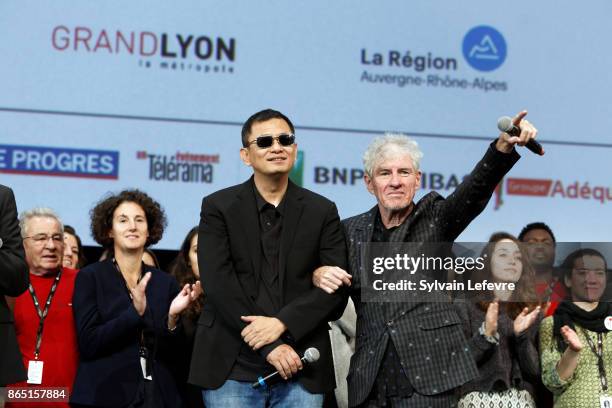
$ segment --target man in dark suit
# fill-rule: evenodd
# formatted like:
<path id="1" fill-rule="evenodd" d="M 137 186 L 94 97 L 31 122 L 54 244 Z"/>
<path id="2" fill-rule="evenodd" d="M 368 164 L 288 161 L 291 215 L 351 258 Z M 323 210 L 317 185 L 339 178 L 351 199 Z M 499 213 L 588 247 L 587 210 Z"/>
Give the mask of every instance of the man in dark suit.
<path id="1" fill-rule="evenodd" d="M 483 158 L 468 177 L 445 199 L 433 191 L 414 204 L 413 198 L 420 185 L 421 174 L 419 164 L 422 154 L 416 143 L 404 135 L 388 135 L 373 141 L 364 155 L 365 181 L 368 190 L 377 198 L 377 205 L 369 211 L 343 221 L 348 242 L 350 275 L 338 268 L 324 267 L 318 269 L 314 275 L 314 283 L 329 293 L 351 284 L 351 295 L 357 311 L 356 352 L 352 357 L 348 378 L 349 406 L 440 407 L 456 406 L 456 388 L 477 376 L 478 370 L 467 346 L 458 315 L 450 302 L 417 301 L 413 302 L 377 302 L 363 301 L 361 288 L 368 289 L 372 271 L 367 271 L 362 263 L 361 246 L 371 242 L 406 242 L 417 243 L 452 242 L 485 207 L 498 183 L 520 157 L 513 148 L 517 144 L 523 145 L 536 136 L 536 129 L 524 119 L 526 110 L 514 117 L 514 124 L 522 129 L 520 136 L 515 138 L 503 132 L 491 145 Z"/>
<path id="2" fill-rule="evenodd" d="M 322 264 L 346 268 L 346 246 L 336 207 L 332 202 L 291 182 L 289 176 L 297 155 L 293 124 L 280 112 L 268 109 L 254 114 L 243 124 L 241 160 L 253 169 L 254 175 L 245 183 L 219 191 L 203 199 L 198 244 L 198 260 L 206 301 L 198 323 L 190 373 L 190 382 L 203 388 L 204 403 L 208 407 L 225 406 L 285 406 L 308 407 L 322 406 L 323 393 L 334 390 L 334 377 L 327 322 L 339 318 L 346 304 L 348 294 L 341 292 L 329 295 L 312 285 L 312 272 Z M 258 378 L 276 370 L 281 373 L 282 381 L 263 390 L 250 387 Z M 299 356 L 309 347 L 318 348 L 321 357 L 316 363 L 303 365 Z"/>
<path id="3" fill-rule="evenodd" d="M 12 190 L 5 186 L 0 185 L 0 363 L 0 386 L 27 379 L 26 374 L 22 363 L 21 354 L 19 350 L 13 324 L 13 317 L 4 295 L 15 297 L 27 290 L 29 281 L 28 269 L 24 257 L 24 252 L 17 217 L 16 204 Z"/>

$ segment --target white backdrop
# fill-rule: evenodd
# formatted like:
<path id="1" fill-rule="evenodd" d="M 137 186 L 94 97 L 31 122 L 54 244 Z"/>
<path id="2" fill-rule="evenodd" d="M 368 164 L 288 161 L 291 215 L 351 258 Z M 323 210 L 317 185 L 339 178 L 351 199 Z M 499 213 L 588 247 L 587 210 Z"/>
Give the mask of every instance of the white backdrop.
<path id="1" fill-rule="evenodd" d="M 421 167 L 426 174 L 423 194 L 433 187 L 445 196 L 472 168 L 496 134 L 496 118 L 527 108 L 547 152 L 543 158 L 521 150 L 522 159 L 507 177 L 484 213 L 459 238 L 466 241 L 483 241 L 495 230 L 518 232 L 525 223 L 547 221 L 561 241 L 610 241 L 612 189 L 609 158 L 612 146 L 610 101 L 612 55 L 608 53 L 612 4 L 604 0 L 591 1 L 581 8 L 570 2 L 514 2 L 510 8 L 486 1 L 458 2 L 331 2 L 237 1 L 129 2 L 25 1 L 7 0 L 0 3 L 0 182 L 14 188 L 20 211 L 38 205 L 50 206 L 81 233 L 86 245 L 93 243 L 88 233 L 88 211 L 105 193 L 138 186 L 159 200 L 168 212 L 169 228 L 158 248 L 176 249 L 187 230 L 198 222 L 201 197 L 247 178 L 250 171 L 239 162 L 240 124 L 251 114 L 268 106 L 281 110 L 293 119 L 302 156 L 300 184 L 336 201 L 343 218 L 366 210 L 375 203 L 358 179 L 362 152 L 374 136 L 388 130 L 413 134 L 426 154 Z M 204 171 L 204 177 L 172 180 L 172 173 L 188 167 L 190 172 Z"/>

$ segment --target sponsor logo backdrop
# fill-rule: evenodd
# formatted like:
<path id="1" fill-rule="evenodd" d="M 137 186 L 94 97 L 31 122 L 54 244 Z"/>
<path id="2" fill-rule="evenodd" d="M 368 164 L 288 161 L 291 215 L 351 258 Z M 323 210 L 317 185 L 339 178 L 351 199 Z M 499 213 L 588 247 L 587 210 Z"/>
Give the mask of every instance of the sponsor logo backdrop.
<path id="1" fill-rule="evenodd" d="M 433 189 L 446 196 L 471 169 L 496 134 L 496 118 L 529 108 L 547 153 L 541 159 L 527 152 L 501 185 L 485 211 L 462 236 L 461 240 L 485 240 L 492 231 L 507 230 L 516 233 L 524 223 L 542 219 L 551 225 L 560 241 L 607 241 L 611 223 L 612 187 L 609 162 L 612 140 L 608 92 L 612 84 L 609 73 L 612 57 L 605 53 L 612 28 L 607 22 L 612 4 L 599 0 L 577 9 L 548 0 L 537 3 L 522 1 L 508 8 L 480 0 L 466 5 L 454 2 L 369 3 L 356 5 L 348 0 L 297 4 L 277 0 L 259 4 L 241 1 L 129 2 L 87 3 L 61 0 L 43 6 L 39 2 L 10 0 L 2 3 L 0 86 L 0 181 L 15 188 L 20 211 L 39 204 L 55 208 L 67 223 L 74 225 L 89 245 L 88 214 L 95 202 L 108 192 L 137 186 L 157 198 L 168 211 L 169 227 L 158 248 L 176 249 L 187 230 L 198 221 L 201 196 L 245 180 L 251 173 L 239 160 L 240 124 L 252 113 L 267 106 L 279 109 L 295 120 L 300 162 L 291 178 L 336 202 L 343 218 L 367 210 L 375 202 L 362 185 L 361 154 L 373 137 L 385 130 L 412 133 L 425 151 L 423 194 Z M 581 31 L 569 30 L 559 21 L 572 21 Z"/>

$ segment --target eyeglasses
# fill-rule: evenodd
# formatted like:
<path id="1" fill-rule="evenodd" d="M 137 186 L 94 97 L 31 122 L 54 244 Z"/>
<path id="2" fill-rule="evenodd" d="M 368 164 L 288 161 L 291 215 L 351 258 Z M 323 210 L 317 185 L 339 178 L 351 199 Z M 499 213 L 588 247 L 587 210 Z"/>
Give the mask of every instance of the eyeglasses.
<path id="1" fill-rule="evenodd" d="M 24 239 L 32 239 L 35 245 L 37 245 L 41 246 L 45 244 L 51 239 L 54 243 L 54 244 L 58 244 L 63 243 L 64 239 L 63 240 L 63 235 L 59 234 L 55 234 L 50 236 L 46 234 L 35 234 L 37 235 L 24 237 Z"/>
<path id="2" fill-rule="evenodd" d="M 248 147 L 249 146 L 255 143 L 259 148 L 268 148 L 272 146 L 274 141 L 278 141 L 281 146 L 289 146 L 295 143 L 295 134 L 281 134 L 277 136 L 267 135 L 263 135 L 258 137 L 254 140 L 247 143 Z"/>

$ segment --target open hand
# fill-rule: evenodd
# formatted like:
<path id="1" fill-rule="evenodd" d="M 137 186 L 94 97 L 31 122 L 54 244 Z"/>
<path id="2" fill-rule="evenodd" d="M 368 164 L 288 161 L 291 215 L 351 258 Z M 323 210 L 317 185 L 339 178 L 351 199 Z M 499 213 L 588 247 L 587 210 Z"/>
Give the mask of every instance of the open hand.
<path id="1" fill-rule="evenodd" d="M 540 306 L 538 306 L 530 312 L 526 306 L 521 312 L 514 320 L 513 326 L 515 335 L 519 335 L 530 327 L 536 320 L 540 312 Z"/>
<path id="2" fill-rule="evenodd" d="M 560 331 L 565 341 L 570 349 L 576 352 L 581 352 L 583 345 L 575 331 L 566 325 L 561 327 Z"/>
<path id="3" fill-rule="evenodd" d="M 499 305 L 497 299 L 489 304 L 485 317 L 485 335 L 493 337 L 497 332 L 498 323 Z"/>
<path id="4" fill-rule="evenodd" d="M 181 314 L 188 307 L 190 303 L 196 300 L 202 293 L 202 288 L 199 280 L 194 284 L 186 284 L 173 300 L 170 306 L 169 311 L 169 315 L 175 317 Z"/>
<path id="5" fill-rule="evenodd" d="M 143 316 L 145 311 L 147 302 L 145 293 L 147 285 L 152 276 L 151 272 L 147 272 L 134 288 L 129 288 L 129 289 L 134 307 L 139 315 Z"/>

